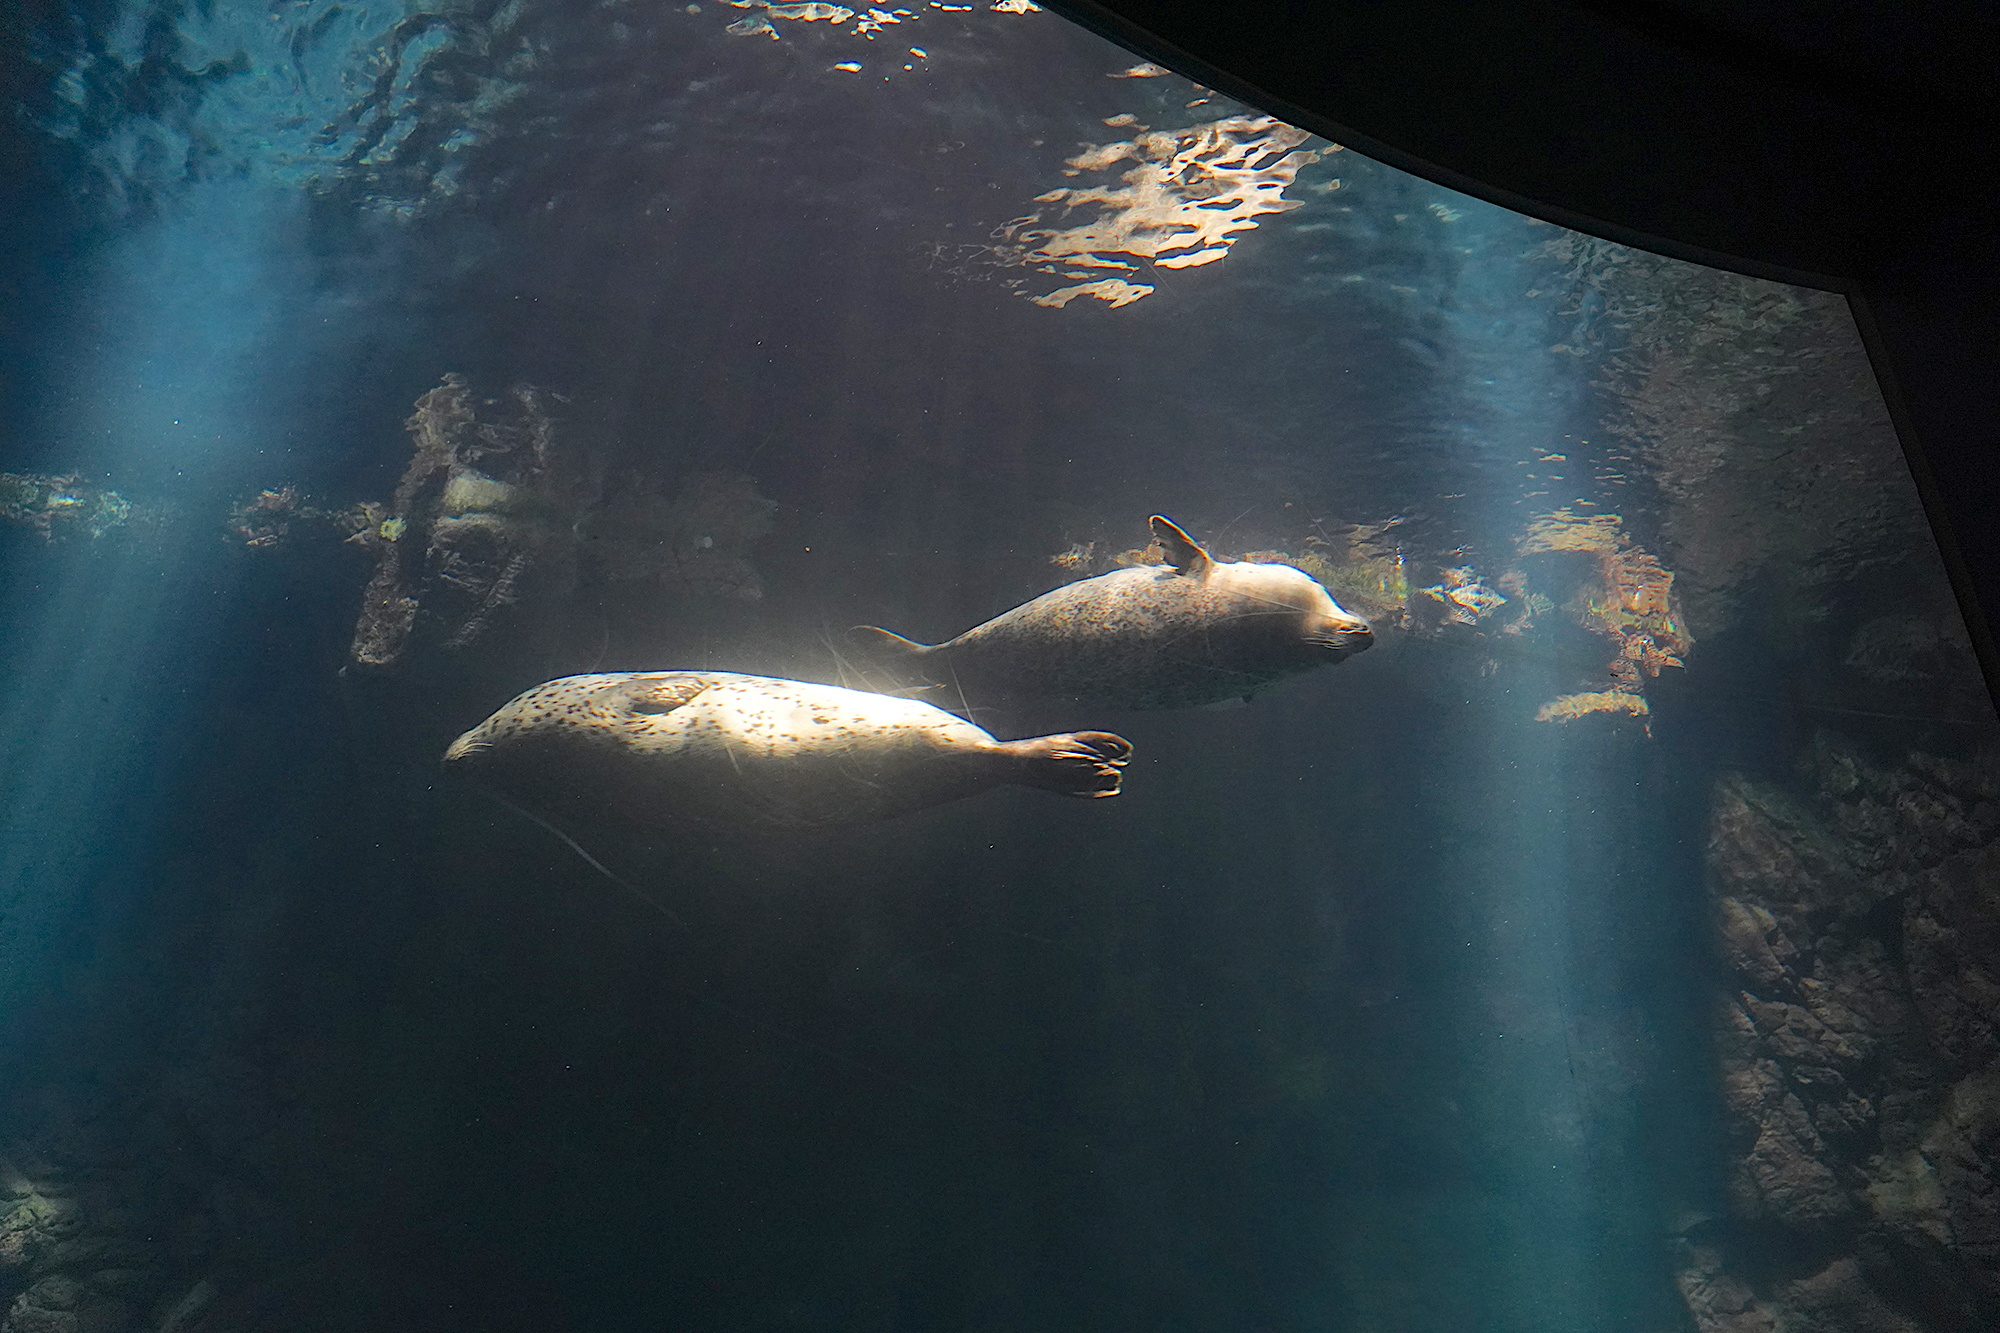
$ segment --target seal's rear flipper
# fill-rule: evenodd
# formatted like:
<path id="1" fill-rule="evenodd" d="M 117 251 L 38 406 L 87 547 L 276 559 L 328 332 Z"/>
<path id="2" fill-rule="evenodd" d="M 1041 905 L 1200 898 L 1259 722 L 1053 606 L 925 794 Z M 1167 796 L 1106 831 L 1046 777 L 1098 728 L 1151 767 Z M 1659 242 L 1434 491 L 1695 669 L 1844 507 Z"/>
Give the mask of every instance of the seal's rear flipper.
<path id="1" fill-rule="evenodd" d="M 893 679 L 886 688 L 864 678 L 862 687 L 870 692 L 917 698 L 948 708 L 942 701 L 948 684 L 932 675 L 925 659 L 936 650 L 877 626 L 855 626 L 845 636 L 850 646 L 856 650 L 866 666 L 878 669 Z"/>
<path id="2" fill-rule="evenodd" d="M 848 631 L 847 638 L 852 646 L 888 664 L 907 662 L 912 664 L 933 650 L 931 646 L 921 644 L 882 628 L 873 626 L 856 626 Z"/>
<path id="3" fill-rule="evenodd" d="M 1100 732 L 1080 732 L 1045 736 L 1003 743 L 1005 748 L 1021 758 L 1021 771 L 1015 780 L 1021 784 L 1073 796 L 1090 798 L 1115 796 L 1119 793 L 1123 767 L 1128 763 L 1133 748 L 1129 742 L 1115 734 Z"/>

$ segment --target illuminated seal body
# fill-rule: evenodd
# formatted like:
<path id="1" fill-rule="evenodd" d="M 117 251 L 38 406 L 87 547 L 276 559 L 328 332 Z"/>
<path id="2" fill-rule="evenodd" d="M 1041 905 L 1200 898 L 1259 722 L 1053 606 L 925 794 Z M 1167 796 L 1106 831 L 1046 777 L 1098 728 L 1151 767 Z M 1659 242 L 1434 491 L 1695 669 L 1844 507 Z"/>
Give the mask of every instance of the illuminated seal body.
<path id="1" fill-rule="evenodd" d="M 1060 702 L 1129 709 L 1196 707 L 1246 697 L 1277 680 L 1342 660 L 1371 646 L 1369 624 L 1340 608 L 1316 580 L 1289 565 L 1215 561 L 1177 526 L 1156 515 L 1150 525 L 1170 563 L 1127 568 L 1060 587 L 937 646 L 922 645 L 873 626 L 853 630 L 854 643 L 893 670 L 939 685 L 938 698 L 970 704 Z"/>
<path id="2" fill-rule="evenodd" d="M 808 828 L 878 820 L 969 796 L 1010 782 L 1079 797 L 1115 796 L 1132 747 L 1114 734 L 1090 731 L 1003 742 L 963 719 L 918 701 L 782 679 L 721 672 L 585 674 L 551 681 L 522 694 L 452 744 L 445 765 L 541 813 L 593 821 L 606 817 L 644 828 L 684 823 L 771 828 Z"/>

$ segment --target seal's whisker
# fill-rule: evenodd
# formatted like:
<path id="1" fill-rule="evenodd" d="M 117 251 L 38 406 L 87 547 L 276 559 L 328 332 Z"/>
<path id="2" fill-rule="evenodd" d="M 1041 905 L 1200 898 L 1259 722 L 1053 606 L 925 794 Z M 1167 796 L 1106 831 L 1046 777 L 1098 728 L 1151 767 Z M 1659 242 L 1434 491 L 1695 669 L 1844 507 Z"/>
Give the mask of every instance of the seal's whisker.
<path id="1" fill-rule="evenodd" d="M 669 908 L 612 872 L 581 846 L 578 842 L 552 823 L 526 808 L 490 790 L 485 793 L 498 803 L 529 820 L 557 838 L 591 867 L 678 926 L 687 930 L 687 923 Z"/>
<path id="2" fill-rule="evenodd" d="M 961 714 L 969 719 L 972 715 L 972 710 L 959 681 L 956 669 L 947 658 L 947 666 L 950 670 L 954 689 L 958 695 L 961 706 Z"/>

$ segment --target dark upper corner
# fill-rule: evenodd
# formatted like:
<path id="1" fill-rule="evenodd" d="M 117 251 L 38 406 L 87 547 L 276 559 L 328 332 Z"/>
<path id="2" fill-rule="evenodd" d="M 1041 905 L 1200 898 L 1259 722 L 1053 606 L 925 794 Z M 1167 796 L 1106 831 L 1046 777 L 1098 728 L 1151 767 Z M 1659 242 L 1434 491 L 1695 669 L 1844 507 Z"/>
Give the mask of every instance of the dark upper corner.
<path id="1" fill-rule="evenodd" d="M 1985 0 L 1944 0 L 1916 7 L 1890 0 L 1358 0 L 1330 4 L 1287 0 L 1045 0 L 1049 6 L 1158 61 L 1400 168 L 1557 223 L 1744 272 L 1834 288 L 1851 295 L 1993 688 L 2000 684 L 1991 626 L 2000 625 L 2000 262 L 2000 73 L 2000 8 Z"/>
<path id="2" fill-rule="evenodd" d="M 1505 5 L 1452 0 L 1360 0 L 1331 4 L 1284 0 L 1052 0 L 1051 7 L 1359 149 L 1438 180 L 1555 220 L 1757 270 L 1840 285 L 1892 271 L 1949 229 L 1969 190 L 1993 199 L 1994 130 L 2000 127 L 2000 82 L 1989 56 L 2000 43 L 2000 9 L 1963 0 L 1947 0 L 1920 18 L 1888 0 L 1842 5 L 1736 0 L 1527 0 Z"/>

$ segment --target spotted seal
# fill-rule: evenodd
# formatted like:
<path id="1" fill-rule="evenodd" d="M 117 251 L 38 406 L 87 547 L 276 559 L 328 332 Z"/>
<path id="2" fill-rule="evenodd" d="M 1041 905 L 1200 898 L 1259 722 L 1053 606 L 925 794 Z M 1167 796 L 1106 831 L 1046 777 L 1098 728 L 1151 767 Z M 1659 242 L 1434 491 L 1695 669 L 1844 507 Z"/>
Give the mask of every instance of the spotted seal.
<path id="1" fill-rule="evenodd" d="M 1132 747 L 1118 735 L 1088 731 L 1001 742 L 980 727 L 919 701 L 790 680 L 723 672 L 596 673 L 558 679 L 528 690 L 449 746 L 445 765 L 546 814 L 612 817 L 643 828 L 686 823 L 774 828 L 806 828 L 878 820 L 959 799 L 1001 784 L 1017 784 L 1085 798 L 1115 796 Z"/>
<path id="2" fill-rule="evenodd" d="M 916 676 L 936 686 L 946 704 L 961 698 L 969 705 L 1064 701 L 1106 708 L 1159 709 L 1209 705 L 1247 696 L 1281 678 L 1342 660 L 1371 646 L 1372 632 L 1367 622 L 1344 611 L 1315 579 L 1289 565 L 1215 561 L 1177 525 L 1156 515 L 1149 522 L 1169 564 L 1126 568 L 1059 587 L 937 646 L 923 645 L 874 626 L 857 627 L 850 635 L 857 647 L 899 676 Z"/>

